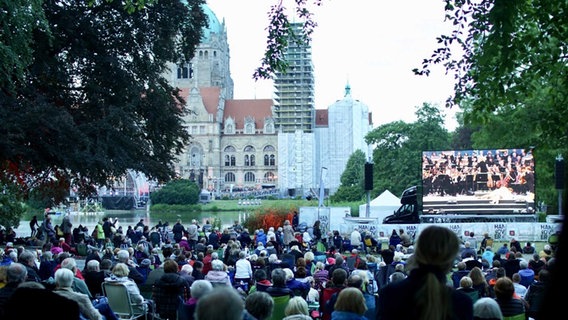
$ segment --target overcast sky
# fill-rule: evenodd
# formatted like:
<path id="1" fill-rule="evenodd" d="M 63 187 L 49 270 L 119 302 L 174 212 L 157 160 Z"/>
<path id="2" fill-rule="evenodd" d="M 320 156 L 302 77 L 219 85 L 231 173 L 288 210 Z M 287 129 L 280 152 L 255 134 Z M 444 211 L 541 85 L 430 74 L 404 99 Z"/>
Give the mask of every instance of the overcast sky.
<path id="1" fill-rule="evenodd" d="M 373 0 L 323 0 L 323 5 L 313 10 L 318 25 L 313 35 L 312 52 L 315 75 L 315 95 L 316 109 L 324 109 L 336 101 L 343 98 L 345 85 L 349 81 L 352 97 L 368 105 L 373 115 L 374 126 L 400 120 L 407 122 L 415 121 L 415 109 L 426 101 L 444 107 L 445 99 L 452 93 L 453 75 L 444 75 L 444 69 L 435 68 L 429 77 L 413 75 L 412 69 L 420 66 L 423 59 L 430 56 L 437 45 L 435 38 L 451 27 L 444 21 L 444 0 L 419 0 L 395 1 Z M 268 18 L 267 12 L 277 0 L 208 0 L 208 4 L 221 22 L 225 19 L 231 56 L 231 74 L 235 84 L 234 99 L 272 98 L 274 89 L 271 80 L 254 81 L 251 75 L 260 64 L 266 45 Z M 446 127 L 452 131 L 457 125 L 454 118 L 454 111 L 450 111 L 446 119 Z"/>

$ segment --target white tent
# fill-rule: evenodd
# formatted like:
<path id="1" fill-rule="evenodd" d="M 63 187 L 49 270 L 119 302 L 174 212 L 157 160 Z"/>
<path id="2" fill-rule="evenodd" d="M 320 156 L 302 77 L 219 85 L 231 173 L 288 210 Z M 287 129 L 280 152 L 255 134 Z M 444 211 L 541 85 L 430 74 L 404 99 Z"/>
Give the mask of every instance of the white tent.
<path id="1" fill-rule="evenodd" d="M 381 223 L 383 218 L 391 214 L 401 206 L 399 198 L 392 194 L 389 190 L 386 190 L 374 199 L 370 201 L 370 218 L 379 218 L 379 223 Z M 366 204 L 364 204 L 359 206 L 359 217 L 366 217 Z"/>

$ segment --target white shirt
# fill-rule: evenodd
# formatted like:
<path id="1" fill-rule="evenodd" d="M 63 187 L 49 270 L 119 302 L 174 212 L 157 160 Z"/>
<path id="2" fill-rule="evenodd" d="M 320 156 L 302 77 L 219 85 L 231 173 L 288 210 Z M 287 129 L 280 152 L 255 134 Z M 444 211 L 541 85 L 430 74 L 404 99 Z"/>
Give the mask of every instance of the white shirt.
<path id="1" fill-rule="evenodd" d="M 354 230 L 351 234 L 350 239 L 352 247 L 353 246 L 360 246 L 361 244 L 361 234 L 356 230 Z"/>
<path id="2" fill-rule="evenodd" d="M 249 260 L 245 259 L 239 259 L 235 264 L 235 273 L 234 278 L 239 279 L 251 278 L 252 280 L 253 274 L 251 264 Z"/>

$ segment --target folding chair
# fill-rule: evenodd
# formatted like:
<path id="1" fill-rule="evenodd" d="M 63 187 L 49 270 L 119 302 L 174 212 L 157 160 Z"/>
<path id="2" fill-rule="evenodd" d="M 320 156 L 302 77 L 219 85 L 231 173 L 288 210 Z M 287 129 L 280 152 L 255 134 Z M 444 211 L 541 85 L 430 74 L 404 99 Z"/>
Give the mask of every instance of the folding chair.
<path id="1" fill-rule="evenodd" d="M 129 292 L 127 288 L 124 284 L 116 282 L 102 282 L 102 289 L 103 295 L 107 297 L 110 308 L 120 319 L 126 319 L 130 320 L 137 319 L 143 316 L 147 320 L 147 307 L 142 304 L 135 304 L 131 301 Z M 140 306 L 139 310 L 134 309 L 135 306 Z"/>

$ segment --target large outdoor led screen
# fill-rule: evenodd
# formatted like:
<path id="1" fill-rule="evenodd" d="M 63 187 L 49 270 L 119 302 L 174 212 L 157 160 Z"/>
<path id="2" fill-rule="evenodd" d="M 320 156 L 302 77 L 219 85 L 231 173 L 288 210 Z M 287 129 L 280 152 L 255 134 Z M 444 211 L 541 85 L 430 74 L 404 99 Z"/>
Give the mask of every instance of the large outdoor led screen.
<path id="1" fill-rule="evenodd" d="M 425 151 L 422 156 L 423 190 L 423 201 L 435 199 L 446 199 L 450 201 L 454 198 L 483 197 L 489 198 L 498 196 L 502 198 L 508 197 L 513 199 L 534 202 L 535 182 L 535 165 L 532 150 L 522 149 L 492 149 L 488 150 Z"/>

